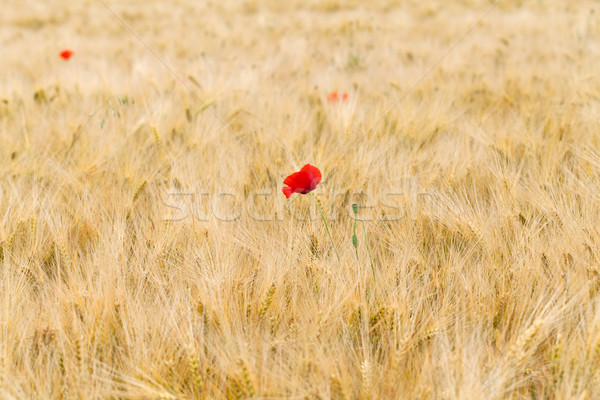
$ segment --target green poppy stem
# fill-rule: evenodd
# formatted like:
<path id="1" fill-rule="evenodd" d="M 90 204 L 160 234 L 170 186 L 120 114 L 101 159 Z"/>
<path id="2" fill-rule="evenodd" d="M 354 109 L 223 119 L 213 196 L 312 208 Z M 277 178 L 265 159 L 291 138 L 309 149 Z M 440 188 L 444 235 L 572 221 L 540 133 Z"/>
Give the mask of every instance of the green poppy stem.
<path id="1" fill-rule="evenodd" d="M 359 219 L 362 224 L 363 228 L 364 235 L 365 239 L 365 243 L 367 248 L 367 252 L 369 257 L 372 271 L 373 277 L 374 282 L 375 280 L 375 270 L 373 261 L 371 255 L 370 249 L 368 243 L 367 237 L 366 228 L 364 221 L 361 219 Z"/>
<path id="2" fill-rule="evenodd" d="M 339 255 L 336 248 L 329 229 L 323 212 L 315 196 L 311 193 L 309 193 L 309 194 L 315 203 L 320 213 L 325 226 L 334 251 L 339 262 L 341 262 Z"/>
<path id="3" fill-rule="evenodd" d="M 353 233 L 352 240 L 353 246 L 355 249 L 355 253 L 357 260 L 359 260 L 358 251 L 358 238 L 356 234 L 357 217 L 355 213 L 355 218 L 353 226 Z"/>

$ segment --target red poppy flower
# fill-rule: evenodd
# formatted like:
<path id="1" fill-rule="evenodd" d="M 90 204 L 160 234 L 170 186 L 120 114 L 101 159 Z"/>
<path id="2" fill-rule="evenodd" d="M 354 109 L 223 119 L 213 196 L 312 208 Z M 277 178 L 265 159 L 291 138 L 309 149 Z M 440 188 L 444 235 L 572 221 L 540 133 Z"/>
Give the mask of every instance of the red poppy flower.
<path id="1" fill-rule="evenodd" d="M 67 50 L 64 50 L 59 53 L 60 57 L 64 59 L 64 60 L 68 60 L 69 59 L 73 56 L 74 52 L 71 50 L 65 49 Z"/>
<path id="2" fill-rule="evenodd" d="M 340 101 L 340 100 L 345 102 L 348 98 L 348 94 L 347 93 L 343 93 L 331 92 L 327 97 L 328 102 L 330 102 L 331 103 Z"/>
<path id="3" fill-rule="evenodd" d="M 281 188 L 287 199 L 294 193 L 307 194 L 316 188 L 317 184 L 321 181 L 322 177 L 321 173 L 319 169 L 307 163 L 301 170 L 290 175 L 284 180 L 284 185 L 288 186 Z"/>

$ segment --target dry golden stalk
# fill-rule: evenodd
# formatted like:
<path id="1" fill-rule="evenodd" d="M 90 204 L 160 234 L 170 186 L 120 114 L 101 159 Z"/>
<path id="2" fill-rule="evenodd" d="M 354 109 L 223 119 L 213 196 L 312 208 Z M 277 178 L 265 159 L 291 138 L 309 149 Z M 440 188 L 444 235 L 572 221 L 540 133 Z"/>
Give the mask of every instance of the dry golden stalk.
<path id="1" fill-rule="evenodd" d="M 35 217 L 35 215 L 28 220 L 28 224 L 29 230 L 28 228 L 29 240 L 29 245 L 31 249 L 33 249 L 35 245 L 37 234 L 37 221 Z"/>
<path id="2" fill-rule="evenodd" d="M 30 285 L 34 285 L 39 284 L 37 277 L 32 272 L 28 267 L 22 267 L 20 271 L 27 279 Z"/>
<path id="3" fill-rule="evenodd" d="M 264 298 L 258 311 L 259 317 L 259 318 L 263 318 L 263 317 L 270 306 L 272 302 L 274 293 L 276 288 L 275 284 L 272 284 L 266 294 Z"/>
<path id="4" fill-rule="evenodd" d="M 16 236 L 14 232 L 8 237 L 8 240 L 6 241 L 7 249 L 12 249 L 16 239 Z"/>
<path id="5" fill-rule="evenodd" d="M 271 315 L 269 319 L 270 332 L 272 336 L 275 336 L 277 331 L 277 318 L 275 315 Z"/>
<path id="6" fill-rule="evenodd" d="M 246 364 L 243 360 L 239 360 L 239 365 L 241 369 L 241 377 L 244 389 L 244 393 L 246 397 L 250 397 L 250 398 L 254 397 L 256 392 L 251 378 L 250 373 Z"/>
<path id="7" fill-rule="evenodd" d="M 72 261 L 71 254 L 68 247 L 66 240 L 61 240 L 58 244 L 58 253 L 62 268 L 63 267 L 71 267 L 72 265 Z"/>
<path id="8" fill-rule="evenodd" d="M 527 349 L 541 327 L 544 320 L 538 319 L 522 334 L 519 337 L 515 343 L 511 347 L 509 351 L 509 359 L 516 363 L 516 365 L 521 365 L 525 359 L 527 355 Z"/>
<path id="9" fill-rule="evenodd" d="M 562 379 L 563 373 L 561 370 L 561 364 L 562 342 L 558 341 L 557 340 L 557 344 L 551 348 L 549 356 L 549 371 L 551 375 L 553 384 L 555 387 Z"/>
<path id="10" fill-rule="evenodd" d="M 147 182 L 148 181 L 144 180 L 137 189 L 133 197 L 133 201 L 135 202 L 147 186 Z"/>
<path id="11" fill-rule="evenodd" d="M 5 361 L 4 348 L 0 348 L 0 389 L 4 389 L 5 385 L 5 376 L 6 372 L 5 365 Z"/>
<path id="12" fill-rule="evenodd" d="M 67 373 L 66 372 L 64 364 L 64 358 L 62 354 L 59 357 L 58 361 L 59 371 L 60 371 L 62 376 L 63 376 Z"/>
<path id="13" fill-rule="evenodd" d="M 594 382 L 597 378 L 599 374 L 600 368 L 600 338 L 598 338 L 593 342 L 592 342 L 588 349 L 588 360 L 586 364 L 588 368 L 588 372 L 590 381 L 594 384 Z"/>
<path id="14" fill-rule="evenodd" d="M 417 341 L 418 344 L 420 345 L 426 342 L 439 334 L 439 330 L 435 329 L 431 329 L 424 332 L 424 333 L 420 335 Z"/>
<path id="15" fill-rule="evenodd" d="M 228 380 L 229 384 L 227 388 L 227 399 L 234 399 L 236 400 L 245 398 L 245 394 L 244 389 L 241 384 L 236 378 L 231 378 L 231 376 Z"/>
<path id="16" fill-rule="evenodd" d="M 345 400 L 346 398 L 342 385 L 339 379 L 336 375 L 332 374 L 330 377 L 330 388 L 331 394 L 330 398 L 333 400 Z"/>
<path id="17" fill-rule="evenodd" d="M 75 358 L 77 362 L 77 366 L 78 370 L 80 373 L 84 370 L 83 366 L 84 360 L 82 343 L 83 341 L 83 336 L 79 336 L 75 338 Z"/>
<path id="18" fill-rule="evenodd" d="M 317 236 L 313 233 L 311 233 L 310 236 L 310 248 L 311 258 L 314 259 L 319 258 L 320 254 L 320 250 L 319 243 Z"/>
<path id="19" fill-rule="evenodd" d="M 157 147 L 161 147 L 161 140 L 159 135 L 158 130 L 155 126 L 151 126 L 151 131 Z"/>
<path id="20" fill-rule="evenodd" d="M 367 400 L 371 399 L 372 393 L 372 373 L 373 373 L 370 361 L 367 359 L 362 362 L 360 367 L 361 377 L 361 386 L 360 388 L 361 398 Z"/>
<path id="21" fill-rule="evenodd" d="M 195 354 L 194 350 L 190 348 L 188 351 L 188 356 L 189 366 L 192 374 L 195 391 L 201 394 L 203 393 L 204 385 L 204 381 L 203 377 L 201 373 L 201 369 L 200 364 Z"/>

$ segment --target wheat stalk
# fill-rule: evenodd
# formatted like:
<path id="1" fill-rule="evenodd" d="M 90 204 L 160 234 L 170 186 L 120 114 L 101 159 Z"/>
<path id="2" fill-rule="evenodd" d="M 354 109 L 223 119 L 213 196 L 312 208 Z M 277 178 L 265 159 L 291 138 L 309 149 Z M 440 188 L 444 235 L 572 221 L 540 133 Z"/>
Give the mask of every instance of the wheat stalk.
<path id="1" fill-rule="evenodd" d="M 339 379 L 336 375 L 332 374 L 330 377 L 330 381 L 331 399 L 334 400 L 345 400 L 346 398 L 342 385 Z"/>
<path id="2" fill-rule="evenodd" d="M 189 366 L 192 374 L 194 386 L 195 391 L 201 395 L 203 394 L 204 388 L 204 381 L 203 377 L 201 373 L 201 369 L 200 364 L 197 358 L 193 349 L 189 348 L 188 351 L 188 356 Z"/>
<path id="3" fill-rule="evenodd" d="M 362 399 L 368 400 L 372 398 L 372 387 L 373 379 L 372 375 L 373 373 L 371 364 L 369 360 L 365 359 L 361 364 L 360 368 L 361 376 L 361 384 L 360 391 Z"/>
<path id="4" fill-rule="evenodd" d="M 266 312 L 270 306 L 272 302 L 276 287 L 273 283 L 269 288 L 258 310 L 259 318 L 263 318 Z"/>
<path id="5" fill-rule="evenodd" d="M 529 346 L 539 331 L 543 324 L 543 320 L 537 318 L 533 323 L 527 330 L 520 335 L 515 343 L 511 347 L 509 351 L 509 359 L 513 361 L 518 366 L 522 364 L 525 360 L 527 356 L 527 351 Z"/>
<path id="6" fill-rule="evenodd" d="M 241 369 L 241 377 L 244 389 L 244 395 L 250 398 L 254 397 L 256 393 L 247 365 L 243 360 L 239 360 L 239 366 Z"/>

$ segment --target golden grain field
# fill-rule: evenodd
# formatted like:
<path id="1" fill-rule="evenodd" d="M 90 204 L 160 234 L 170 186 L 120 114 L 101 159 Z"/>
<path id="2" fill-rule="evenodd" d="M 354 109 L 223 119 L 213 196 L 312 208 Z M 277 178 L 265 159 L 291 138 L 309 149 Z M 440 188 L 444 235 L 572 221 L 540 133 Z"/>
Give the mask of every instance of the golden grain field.
<path id="1" fill-rule="evenodd" d="M 0 14 L 0 399 L 599 399 L 600 395 L 600 14 L 598 1 L 512 0 L 243 0 L 203 1 L 27 0 L 3 2 Z M 324 178 L 315 191 L 333 240 L 309 195 L 295 194 L 288 200 L 281 191 L 284 178 L 309 163 L 321 169 Z M 358 204 L 357 240 L 353 248 L 354 217 L 351 204 Z M 67 61 L 58 56 L 66 48 L 75 52 Z"/>

